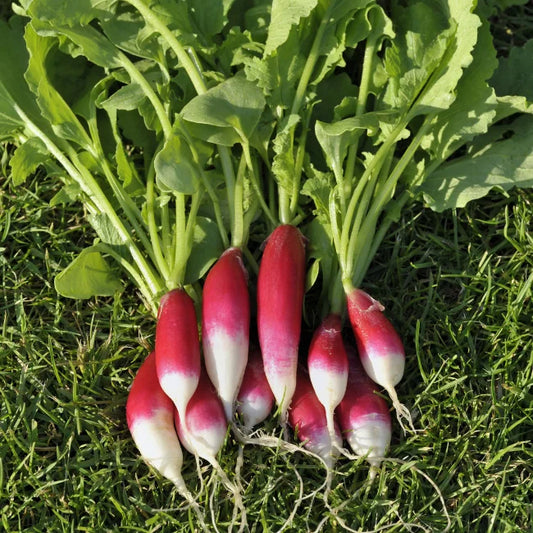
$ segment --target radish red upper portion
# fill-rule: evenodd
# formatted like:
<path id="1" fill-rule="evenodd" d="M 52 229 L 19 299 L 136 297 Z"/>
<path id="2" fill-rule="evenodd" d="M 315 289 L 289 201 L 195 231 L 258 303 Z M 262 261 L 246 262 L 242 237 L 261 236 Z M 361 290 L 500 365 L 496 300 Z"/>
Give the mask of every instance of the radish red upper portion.
<path id="1" fill-rule="evenodd" d="M 200 349 L 197 319 L 193 301 L 184 289 L 174 289 L 166 294 L 161 298 L 155 336 L 156 361 L 158 374 L 170 372 L 178 372 L 185 375 L 198 375 L 200 371 Z"/>
<path id="2" fill-rule="evenodd" d="M 377 356 L 385 356 L 393 354 L 398 354 L 403 356 L 405 354 L 403 344 L 398 334 L 391 323 L 383 313 L 384 307 L 366 293 L 360 289 L 354 288 L 347 296 L 348 311 L 350 320 L 357 344 L 359 354 L 361 358 Z"/>
<path id="3" fill-rule="evenodd" d="M 136 421 L 142 419 L 151 418 L 154 412 L 158 410 L 167 410 L 172 413 L 174 407 L 172 401 L 162 390 L 157 377 L 156 369 L 155 352 L 151 352 L 140 367 L 133 381 L 128 397 L 126 405 L 126 415 L 128 427 L 131 428 Z"/>

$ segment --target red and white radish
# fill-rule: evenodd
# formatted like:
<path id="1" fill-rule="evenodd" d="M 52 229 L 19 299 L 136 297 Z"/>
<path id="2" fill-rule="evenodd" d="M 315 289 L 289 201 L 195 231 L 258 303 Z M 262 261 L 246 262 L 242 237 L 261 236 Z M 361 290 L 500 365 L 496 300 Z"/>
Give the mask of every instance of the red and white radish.
<path id="1" fill-rule="evenodd" d="M 175 418 L 176 426 L 180 440 L 186 449 L 192 454 L 197 455 L 209 461 L 216 461 L 216 457 L 222 447 L 226 437 L 228 425 L 222 404 L 204 368 L 202 368 L 198 385 L 187 406 L 184 419 L 176 409 Z"/>
<path id="2" fill-rule="evenodd" d="M 391 323 L 383 313 L 384 307 L 376 300 L 359 288 L 351 288 L 347 293 L 348 313 L 355 337 L 360 360 L 366 372 L 371 379 L 385 389 L 391 398 L 401 426 L 405 430 L 402 417 L 407 420 L 414 432 L 414 428 L 409 410 L 399 401 L 395 388 L 403 376 L 405 364 L 405 354 L 403 345 L 401 340 Z"/>
<path id="3" fill-rule="evenodd" d="M 257 285 L 257 323 L 259 339 L 264 365 L 265 374 L 280 410 L 282 424 L 286 423 L 288 409 L 295 389 L 305 281 L 305 248 L 304 237 L 296 227 L 289 225 L 280 225 L 271 234 L 266 243 L 260 264 Z"/>
<path id="4" fill-rule="evenodd" d="M 247 282 L 247 273 L 243 263 L 241 249 L 233 247 L 225 251 L 211 269 L 203 285 L 202 310 L 202 339 L 205 362 L 208 374 L 222 402 L 228 421 L 233 419 L 235 402 L 245 370 L 249 351 L 250 306 Z"/>
<path id="5" fill-rule="evenodd" d="M 377 394 L 375 383 L 368 377 L 362 366 L 358 356 L 353 347 L 347 348 L 349 366 L 348 385 L 345 394 L 336 411 L 337 418 L 342 434 L 355 454 L 365 457 L 372 467 L 371 473 L 375 471 L 386 454 L 391 440 L 391 418 L 389 408 L 386 401 Z"/>
<path id="6" fill-rule="evenodd" d="M 142 458 L 162 475 L 174 483 L 180 493 L 195 510 L 202 530 L 207 531 L 203 516 L 197 503 L 187 488 L 181 474 L 183 458 L 182 451 L 174 425 L 174 417 L 175 407 L 172 401 L 164 392 L 159 383 L 156 370 L 155 352 L 152 352 L 141 365 L 133 381 L 126 403 L 126 417 L 129 430 Z"/>
<path id="7" fill-rule="evenodd" d="M 308 376 L 301 368 L 298 372 L 296 388 L 288 414 L 288 420 L 290 425 L 295 431 L 297 437 L 304 445 L 310 451 L 321 457 L 330 470 L 342 446 L 342 439 L 337 424 L 332 438 L 328 429 L 325 409 L 318 399 Z"/>
<path id="8" fill-rule="evenodd" d="M 308 354 L 308 365 L 309 377 L 317 397 L 325 409 L 328 430 L 333 437 L 335 432 L 334 413 L 335 409 L 345 395 L 348 377 L 348 361 L 342 336 L 342 319 L 337 313 L 330 313 L 322 322 L 313 335 Z"/>
<path id="9" fill-rule="evenodd" d="M 246 526 L 246 513 L 240 492 L 236 485 L 231 482 L 217 460 L 217 456 L 223 446 L 226 436 L 228 424 L 222 403 L 205 369 L 202 368 L 198 386 L 187 406 L 184 418 L 179 415 L 177 408 L 174 412 L 174 421 L 181 442 L 189 452 L 206 460 L 213 466 L 225 486 L 233 495 L 236 509 L 241 510 L 241 531 Z"/>
<path id="10" fill-rule="evenodd" d="M 274 397 L 271 390 L 265 375 L 261 353 L 257 347 L 252 347 L 249 353 L 247 365 L 237 399 L 237 412 L 242 416 L 245 429 L 249 430 L 266 419 L 273 408 L 274 402 Z"/>
<path id="11" fill-rule="evenodd" d="M 196 314 L 193 301 L 184 289 L 178 288 L 167 293 L 161 298 L 156 326 L 155 341 L 156 363 L 157 373 L 161 387 L 172 400 L 181 416 L 185 414 L 187 404 L 197 387 L 199 381 L 201 361 L 200 354 L 200 346 Z"/>

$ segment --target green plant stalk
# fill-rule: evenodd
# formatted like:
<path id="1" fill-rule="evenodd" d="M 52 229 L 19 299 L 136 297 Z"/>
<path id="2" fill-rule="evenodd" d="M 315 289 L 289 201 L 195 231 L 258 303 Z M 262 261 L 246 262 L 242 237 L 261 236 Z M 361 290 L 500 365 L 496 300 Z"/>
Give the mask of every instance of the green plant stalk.
<path id="1" fill-rule="evenodd" d="M 42 141 L 50 152 L 85 193 L 92 199 L 99 211 L 107 215 L 123 239 L 140 271 L 147 281 L 152 299 L 161 289 L 161 283 L 150 267 L 132 239 L 130 234 L 96 181 L 90 173 L 86 170 L 82 174 L 79 170 L 61 151 L 49 137 L 35 124 L 34 124 L 19 106 L 15 104 L 14 109 L 27 126 L 28 130 Z"/>
<path id="2" fill-rule="evenodd" d="M 148 226 L 153 252 L 155 262 L 165 281 L 165 284 L 168 286 L 170 279 L 170 270 L 167 262 L 163 254 L 161 246 L 161 241 L 155 217 L 155 210 L 154 206 L 155 200 L 155 192 L 154 188 L 155 182 L 155 170 L 153 164 L 148 168 L 146 190 L 146 209 Z"/>
<path id="3" fill-rule="evenodd" d="M 257 164 L 251 155 L 249 144 L 248 142 L 243 142 L 242 146 L 244 155 L 250 174 L 250 181 L 253 189 L 263 211 L 274 227 L 277 225 L 277 221 L 272 209 L 268 206 L 262 193 L 258 181 L 258 177 L 259 173 L 257 168 Z M 271 197 L 273 197 L 272 193 Z"/>
<path id="4" fill-rule="evenodd" d="M 242 248 L 244 244 L 244 222 L 243 199 L 244 176 L 247 166 L 244 154 L 243 154 L 240 161 L 237 174 L 234 191 L 234 225 L 233 227 L 231 244 L 235 247 Z"/>
<path id="5" fill-rule="evenodd" d="M 360 178 L 357 187 L 351 197 L 344 220 L 341 234 L 340 253 L 344 258 L 341 262 L 344 266 L 343 278 L 351 277 L 354 259 L 353 254 L 355 245 L 354 242 L 359 236 L 351 231 L 353 219 L 357 209 L 360 196 L 364 189 L 372 178 L 377 179 L 377 176 L 390 150 L 394 147 L 401 132 L 405 127 L 405 122 L 402 118 L 380 147 Z"/>
<path id="6" fill-rule="evenodd" d="M 103 243 L 98 243 L 95 247 L 113 258 L 129 275 L 133 279 L 149 306 L 154 317 L 157 316 L 157 306 L 155 302 L 154 296 L 150 290 L 143 276 L 132 264 L 127 261 L 111 247 Z"/>
<path id="7" fill-rule="evenodd" d="M 356 106 L 355 116 L 358 117 L 365 113 L 369 91 L 372 71 L 374 63 L 376 43 L 376 39 L 370 37 L 366 40 L 361 77 Z M 348 185 L 351 193 L 355 166 L 356 162 L 359 145 L 359 137 L 356 142 L 349 147 L 347 158 L 345 166 L 344 183 Z M 345 214 L 345 203 L 343 203 L 341 197 L 342 213 Z"/>
<path id="8" fill-rule="evenodd" d="M 328 25 L 330 12 L 333 6 L 334 2 L 330 2 L 321 20 L 308 56 L 307 57 L 296 91 L 291 108 L 290 114 L 298 114 L 303 103 L 308 86 L 314 69 L 319 57 L 319 51 L 324 33 Z M 290 193 L 282 187 L 278 187 L 280 221 L 283 223 L 290 223 L 293 213 L 290 206 L 294 204 L 290 197 Z M 299 185 L 301 179 L 301 175 L 295 175 L 294 178 Z M 293 150 L 293 141 L 291 138 L 290 149 Z M 295 188 L 293 185 L 291 193 Z"/>
<path id="9" fill-rule="evenodd" d="M 386 206 L 391 200 L 398 182 L 405 169 L 414 156 L 415 153 L 432 122 L 434 115 L 429 115 L 426 119 L 394 168 L 389 176 L 377 191 L 375 197 L 359 232 L 351 236 L 349 250 L 350 257 L 357 257 L 357 263 L 355 266 L 351 265 L 351 269 L 345 273 L 351 277 L 353 283 L 360 283 L 371 259 L 370 253 L 374 248 L 373 244 L 375 240 L 376 230 L 379 217 Z"/>
<path id="10" fill-rule="evenodd" d="M 128 73 L 132 81 L 136 82 L 140 86 L 144 93 L 151 103 L 158 118 L 162 128 L 165 139 L 170 137 L 172 130 L 172 126 L 165 110 L 159 98 L 145 78 L 139 71 L 132 62 L 128 59 L 126 55 L 119 51 L 119 55 L 121 62 Z"/>
<path id="11" fill-rule="evenodd" d="M 295 162 L 295 179 L 294 177 L 289 210 L 292 219 L 298 208 L 299 201 L 301 178 L 306 151 L 305 148 L 310 119 L 310 113 L 308 113 L 306 119 L 302 132 L 299 139 Z"/>
<path id="12" fill-rule="evenodd" d="M 183 285 L 185 273 L 186 263 L 188 256 L 186 238 L 185 240 L 187 219 L 186 218 L 185 195 L 181 194 L 175 194 L 175 225 L 173 241 L 173 256 L 169 262 L 171 270 L 170 277 L 167 284 L 167 289 L 170 290 Z"/>

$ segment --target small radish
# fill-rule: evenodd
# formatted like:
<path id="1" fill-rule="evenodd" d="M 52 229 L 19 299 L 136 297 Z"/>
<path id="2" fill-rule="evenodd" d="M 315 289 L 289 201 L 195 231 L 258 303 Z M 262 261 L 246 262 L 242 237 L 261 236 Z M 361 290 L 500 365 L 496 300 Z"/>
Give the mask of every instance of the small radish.
<path id="1" fill-rule="evenodd" d="M 299 370 L 294 394 L 288 416 L 289 424 L 295 431 L 298 438 L 308 450 L 316 454 L 323 459 L 330 470 L 342 446 L 342 440 L 339 429 L 336 425 L 332 440 L 328 429 L 325 409 L 318 399 L 307 374 L 303 371 Z"/>
<path id="2" fill-rule="evenodd" d="M 185 418 L 181 418 L 176 408 L 174 412 L 174 421 L 181 442 L 189 452 L 206 460 L 212 465 L 226 487 L 233 495 L 236 507 L 242 512 L 241 532 L 246 524 L 246 513 L 240 492 L 236 485 L 231 482 L 217 460 L 217 456 L 223 446 L 226 436 L 228 424 L 222 403 L 205 369 L 202 368 L 198 385 L 186 408 Z"/>
<path id="3" fill-rule="evenodd" d="M 241 249 L 233 247 L 225 251 L 209 272 L 203 287 L 202 310 L 202 339 L 205 362 L 208 374 L 222 402 L 228 421 L 233 420 L 235 401 L 245 370 L 248 356 L 249 344 L 250 306 L 247 282 L 247 273 L 243 263 Z"/>
<path id="4" fill-rule="evenodd" d="M 246 369 L 238 395 L 237 402 L 237 411 L 242 415 L 245 428 L 249 430 L 266 419 L 273 408 L 274 401 L 274 397 L 271 390 L 265 375 L 261 354 L 257 346 L 250 349 Z"/>
<path id="5" fill-rule="evenodd" d="M 181 417 L 176 409 L 175 420 L 179 437 L 185 448 L 191 453 L 199 456 L 209 461 L 214 460 L 221 449 L 225 440 L 228 425 L 222 404 L 204 368 L 202 368 L 198 385 L 186 408 L 185 418 Z M 185 420 L 185 425 L 181 424 L 181 420 Z"/>
<path id="6" fill-rule="evenodd" d="M 173 415 L 175 408 L 172 401 L 162 390 L 157 377 L 155 352 L 152 352 L 145 360 L 137 372 L 127 399 L 126 408 L 126 414 L 127 424 L 133 439 L 143 459 L 165 477 L 174 483 L 180 493 L 194 509 L 198 517 L 202 530 L 207 531 L 199 506 L 187 488 L 181 474 L 182 460 L 182 450 L 175 430 Z"/>
<path id="7" fill-rule="evenodd" d="M 411 416 L 406 407 L 400 403 L 395 388 L 403 376 L 405 364 L 405 354 L 402 342 L 391 323 L 383 313 L 384 307 L 363 290 L 351 287 L 346 291 L 349 317 L 355 337 L 361 362 L 366 372 L 371 379 L 385 389 L 391 398 L 401 426 L 405 430 L 401 417 L 405 417 L 414 432 Z"/>
<path id="8" fill-rule="evenodd" d="M 308 366 L 309 376 L 315 392 L 318 399 L 325 409 L 328 429 L 333 438 L 335 432 L 334 413 L 335 409 L 342 399 L 345 393 L 348 379 L 348 361 L 342 337 L 342 321 L 340 315 L 331 312 L 323 321 L 315 332 L 312 339 L 308 354 Z"/>
<path id="9" fill-rule="evenodd" d="M 375 383 L 368 376 L 362 366 L 358 356 L 353 347 L 347 347 L 349 366 L 348 385 L 344 396 L 336 411 L 337 418 L 343 435 L 355 454 L 366 457 L 371 466 L 371 472 L 375 472 L 390 445 L 391 437 L 391 420 L 389 408 L 386 401 L 376 393 Z"/>
<path id="10" fill-rule="evenodd" d="M 286 425 L 287 413 L 296 385 L 297 366 L 305 282 L 305 248 L 304 237 L 296 227 L 289 225 L 280 225 L 271 234 L 266 243 L 260 264 L 257 285 L 257 326 L 266 377 L 280 410 L 282 424 Z"/>
<path id="11" fill-rule="evenodd" d="M 199 380 L 201 363 L 199 338 L 197 320 L 193 301 L 184 289 L 179 288 L 169 292 L 161 298 L 158 314 L 155 337 L 156 367 L 159 380 L 161 387 L 172 400 L 181 416 L 183 416 L 188 402 L 196 389 Z"/>

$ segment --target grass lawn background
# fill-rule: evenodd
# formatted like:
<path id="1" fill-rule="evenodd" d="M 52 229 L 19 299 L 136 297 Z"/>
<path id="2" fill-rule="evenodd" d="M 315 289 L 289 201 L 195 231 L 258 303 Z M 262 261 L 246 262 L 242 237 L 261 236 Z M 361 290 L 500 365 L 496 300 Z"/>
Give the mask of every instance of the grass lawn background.
<path id="1" fill-rule="evenodd" d="M 533 432 L 533 302 L 533 192 L 516 190 L 505 196 L 496 192 L 456 212 L 433 213 L 418 204 L 405 211 L 399 223 L 392 228 L 371 267 L 365 287 L 387 306 L 387 312 L 405 341 L 408 366 L 397 393 L 415 414 L 418 434 L 403 436 L 395 419 L 390 458 L 371 485 L 365 461 L 339 460 L 327 509 L 319 493 L 311 496 L 324 482 L 324 467 L 303 455 L 245 446 L 240 474 L 250 527 L 256 531 L 277 531 L 290 514 L 301 491 L 307 497 L 287 531 L 343 531 L 343 522 L 355 530 L 440 531 L 533 531 L 533 453 L 531 443 Z M 129 385 L 153 341 L 154 323 L 131 285 L 115 298 L 74 301 L 57 296 L 52 279 L 94 236 L 83 220 L 83 208 L 48 205 L 58 188 L 39 174 L 22 187 L 12 188 L 9 178 L 9 147 L 2 154 L 0 170 L 0 523 L 6 531 L 94 531 L 190 532 L 196 522 L 173 487 L 142 462 L 126 428 L 124 409 Z M 211 512 L 221 532 L 227 530 L 232 510 L 231 498 L 206 464 L 201 464 L 202 482 L 192 456 L 185 454 L 184 478 L 211 520 Z M 519 44 L 533 27 L 532 9 L 526 6 L 511 8 L 495 22 L 494 31 L 503 54 L 508 44 Z M 219 459 L 231 476 L 239 462 L 239 447 L 230 438 Z M 278 432 L 273 421 L 264 430 Z"/>

